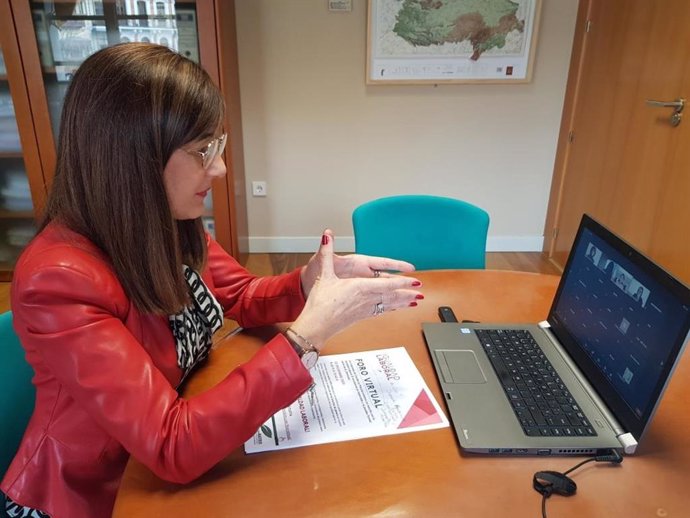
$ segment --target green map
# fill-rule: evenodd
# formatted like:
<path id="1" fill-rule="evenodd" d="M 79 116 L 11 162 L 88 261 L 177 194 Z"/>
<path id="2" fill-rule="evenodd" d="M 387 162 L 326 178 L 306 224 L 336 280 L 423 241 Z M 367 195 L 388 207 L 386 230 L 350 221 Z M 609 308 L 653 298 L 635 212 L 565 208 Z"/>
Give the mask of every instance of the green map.
<path id="1" fill-rule="evenodd" d="M 485 51 L 495 48 L 502 49 L 506 44 L 506 39 L 513 30 L 524 34 L 525 20 L 517 17 L 519 3 L 509 0 L 402 0 L 402 6 L 397 14 L 392 32 L 396 35 L 415 47 L 425 47 L 438 46 L 450 43 L 470 42 L 472 49 L 471 60 L 477 61 Z"/>

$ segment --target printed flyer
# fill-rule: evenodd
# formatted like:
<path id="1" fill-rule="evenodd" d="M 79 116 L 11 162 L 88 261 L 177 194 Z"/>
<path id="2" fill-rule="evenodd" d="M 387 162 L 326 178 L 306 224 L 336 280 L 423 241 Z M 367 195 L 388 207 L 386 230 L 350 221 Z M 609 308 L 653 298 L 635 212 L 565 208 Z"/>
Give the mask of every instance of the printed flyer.
<path id="1" fill-rule="evenodd" d="M 378 436 L 396 434 L 446 427 L 450 424 L 403 346 L 389 349 L 334 355 L 322 356 L 313 371 L 315 385 L 290 406 L 273 415 L 245 445 L 246 454 Z"/>

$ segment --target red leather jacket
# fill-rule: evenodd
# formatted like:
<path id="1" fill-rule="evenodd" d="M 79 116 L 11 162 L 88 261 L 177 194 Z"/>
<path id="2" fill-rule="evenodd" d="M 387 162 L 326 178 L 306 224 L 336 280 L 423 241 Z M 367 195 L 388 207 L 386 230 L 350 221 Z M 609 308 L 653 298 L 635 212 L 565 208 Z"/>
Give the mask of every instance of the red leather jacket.
<path id="1" fill-rule="evenodd" d="M 14 325 L 35 372 L 36 406 L 21 445 L 1 484 L 0 489 L 18 503 L 45 511 L 55 518 L 94 518 L 111 516 L 115 496 L 129 453 L 162 478 L 182 484 L 198 477 L 246 441 L 275 412 L 291 403 L 310 386 L 312 379 L 285 338 L 278 334 L 247 363 L 238 367 L 216 386 L 204 393 L 185 400 L 174 390 L 181 378 L 173 336 L 166 317 L 141 314 L 128 299 L 107 258 L 90 241 L 54 223 L 41 232 L 24 251 L 15 269 L 11 297 Z M 208 266 L 201 276 L 230 317 L 245 327 L 294 320 L 305 305 L 298 272 L 260 279 L 248 272 L 209 238 Z"/>

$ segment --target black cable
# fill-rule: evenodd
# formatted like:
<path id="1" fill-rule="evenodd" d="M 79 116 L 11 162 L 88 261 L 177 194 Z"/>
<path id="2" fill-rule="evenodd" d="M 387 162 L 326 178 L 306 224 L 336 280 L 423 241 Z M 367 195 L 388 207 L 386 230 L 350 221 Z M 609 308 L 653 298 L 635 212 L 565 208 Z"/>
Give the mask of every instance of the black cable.
<path id="1" fill-rule="evenodd" d="M 592 457 L 581 462 L 576 465 L 568 470 L 561 474 L 566 475 L 571 472 L 585 464 L 591 462 L 596 461 L 597 457 Z"/>
<path id="2" fill-rule="evenodd" d="M 535 473 L 533 480 L 533 487 L 542 494 L 541 511 L 542 509 L 542 518 L 547 518 L 546 509 L 546 499 L 551 496 L 555 488 L 558 494 L 569 496 L 575 494 L 576 488 L 575 484 L 567 475 L 585 464 L 592 462 L 609 462 L 619 464 L 623 461 L 622 455 L 616 450 L 609 450 L 609 454 L 599 455 L 586 459 L 564 472 L 543 471 Z M 541 478 L 547 481 L 548 482 L 541 482 Z M 569 486 L 564 488 L 563 483 Z"/>

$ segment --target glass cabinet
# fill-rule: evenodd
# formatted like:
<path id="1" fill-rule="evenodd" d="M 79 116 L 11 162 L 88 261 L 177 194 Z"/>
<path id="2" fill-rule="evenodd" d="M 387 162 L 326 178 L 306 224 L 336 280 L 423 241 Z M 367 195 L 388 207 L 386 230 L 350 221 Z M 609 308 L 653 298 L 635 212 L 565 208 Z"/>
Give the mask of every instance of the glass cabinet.
<path id="1" fill-rule="evenodd" d="M 143 1 L 74 0 L 70 1 L 46 1 L 30 3 L 33 26 L 41 64 L 53 131 L 57 135 L 61 108 L 66 89 L 74 72 L 84 59 L 99 49 L 118 43 L 131 41 L 157 43 L 177 51 L 199 63 L 199 53 L 195 3 L 185 4 L 173 0 Z"/>
<path id="2" fill-rule="evenodd" d="M 166 46 L 199 63 L 222 88 L 228 107 L 239 106 L 234 17 L 234 2 L 155 0 L 59 0 L 47 1 L 1 0 L 0 18 L 8 11 L 12 17 L 12 28 L 18 44 L 18 57 L 26 83 L 19 87 L 25 89 L 30 105 L 31 128 L 27 129 L 35 140 L 40 166 L 33 186 L 23 162 L 27 150 L 22 150 L 6 73 L 0 67 L 0 273 L 13 263 L 18 253 L 35 232 L 35 222 L 55 167 L 55 145 L 58 135 L 63 100 L 73 74 L 86 57 L 106 46 L 128 41 L 149 42 Z M 228 134 L 236 139 L 229 143 L 226 151 L 227 177 L 214 184 L 203 219 L 205 227 L 232 255 L 239 256 L 246 231 L 246 202 L 244 198 L 244 177 L 241 143 L 241 121 L 238 110 L 229 109 L 225 123 Z M 227 58 L 230 68 L 220 61 Z M 1 22 L 0 31 L 4 30 L 6 22 Z"/>
<path id="3" fill-rule="evenodd" d="M 2 49 L 0 49 L 0 267 L 8 268 L 14 263 L 21 250 L 35 234 L 34 208 L 19 136 L 19 132 Z"/>
<path id="4" fill-rule="evenodd" d="M 20 114 L 22 121 L 27 122 L 26 111 L 27 107 L 26 96 L 17 95 L 22 93 L 21 86 L 9 78 L 14 64 L 5 58 L 5 51 L 10 41 L 4 35 L 0 40 L 0 228 L 0 280 L 8 280 L 7 272 L 11 270 L 23 248 L 35 234 L 36 230 L 34 203 L 28 166 L 33 166 L 33 173 L 39 175 L 39 190 L 43 186 L 40 170 L 40 164 L 35 160 L 25 160 L 25 153 L 34 158 L 37 154 L 35 142 L 25 126 L 20 133 Z M 19 99 L 19 103 L 15 103 L 15 98 Z"/>

